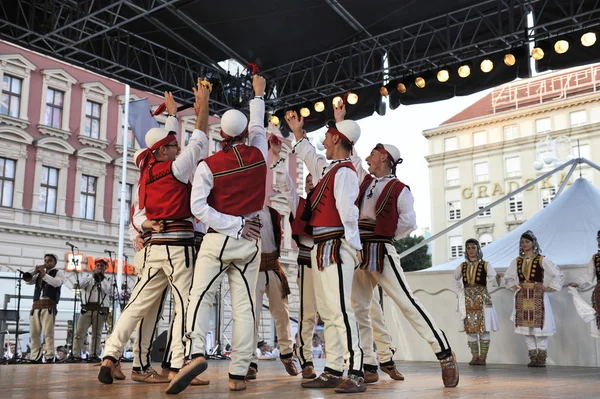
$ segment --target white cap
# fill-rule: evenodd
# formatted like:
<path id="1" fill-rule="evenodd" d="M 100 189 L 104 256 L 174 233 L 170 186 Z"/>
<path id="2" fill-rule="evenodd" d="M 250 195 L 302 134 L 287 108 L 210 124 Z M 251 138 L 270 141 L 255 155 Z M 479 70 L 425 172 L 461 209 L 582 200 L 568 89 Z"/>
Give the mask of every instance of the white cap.
<path id="1" fill-rule="evenodd" d="M 357 143 L 358 139 L 360 138 L 361 130 L 359 125 L 355 121 L 349 120 L 345 120 L 336 123 L 336 127 L 338 131 L 344 135 L 347 139 L 351 141 L 353 145 Z"/>
<path id="2" fill-rule="evenodd" d="M 391 156 L 396 163 L 397 163 L 402 159 L 401 156 L 400 152 L 397 147 L 394 146 L 390 144 L 382 144 L 384 148 Z"/>
<path id="3" fill-rule="evenodd" d="M 243 133 L 247 127 L 248 121 L 245 115 L 241 112 L 237 110 L 227 110 L 223 115 L 221 119 L 221 128 L 222 132 L 231 137 L 236 137 Z"/>
<path id="4" fill-rule="evenodd" d="M 146 133 L 145 138 L 145 142 L 147 147 L 150 148 L 158 142 L 163 139 L 167 137 L 169 133 L 169 131 L 163 128 L 152 128 Z"/>
<path id="5" fill-rule="evenodd" d="M 143 160 L 139 157 L 145 152 L 145 149 L 139 149 L 134 153 L 133 158 L 134 162 L 139 169 L 140 166 L 140 162 Z"/>

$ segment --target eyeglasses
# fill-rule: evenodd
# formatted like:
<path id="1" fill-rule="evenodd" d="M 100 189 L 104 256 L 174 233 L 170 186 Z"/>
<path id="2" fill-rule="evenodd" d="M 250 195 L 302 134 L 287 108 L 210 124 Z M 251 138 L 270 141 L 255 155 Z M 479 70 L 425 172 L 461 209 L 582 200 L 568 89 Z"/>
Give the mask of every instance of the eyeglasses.
<path id="1" fill-rule="evenodd" d="M 168 144 L 163 147 L 175 147 L 179 148 L 179 145 L 176 143 L 172 144 Z"/>

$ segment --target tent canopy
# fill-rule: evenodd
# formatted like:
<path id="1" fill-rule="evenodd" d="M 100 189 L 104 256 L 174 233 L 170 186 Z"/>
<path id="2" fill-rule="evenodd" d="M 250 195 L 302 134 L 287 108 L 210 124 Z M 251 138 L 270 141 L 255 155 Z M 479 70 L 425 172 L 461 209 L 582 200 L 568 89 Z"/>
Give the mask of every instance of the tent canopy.
<path id="1" fill-rule="evenodd" d="M 579 265 L 588 263 L 592 255 L 598 251 L 597 233 L 600 228 L 600 191 L 584 178 L 579 178 L 561 195 L 527 221 L 506 235 L 484 247 L 483 251 L 484 259 L 490 263 L 494 268 L 507 268 L 518 255 L 520 237 L 525 231 L 530 230 L 535 234 L 542 250 L 542 254 L 557 265 Z M 454 270 L 464 259 L 458 258 L 447 262 L 422 271 L 435 271 Z"/>

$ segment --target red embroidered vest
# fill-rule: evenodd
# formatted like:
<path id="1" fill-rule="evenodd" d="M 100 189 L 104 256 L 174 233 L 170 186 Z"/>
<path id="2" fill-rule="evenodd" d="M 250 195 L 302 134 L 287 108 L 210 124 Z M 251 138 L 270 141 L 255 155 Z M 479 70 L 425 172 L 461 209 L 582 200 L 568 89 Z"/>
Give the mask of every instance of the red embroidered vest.
<path id="1" fill-rule="evenodd" d="M 318 183 L 314 189 L 310 194 L 309 198 L 312 211 L 309 223 L 311 227 L 341 227 L 343 225 L 336 206 L 334 194 L 334 189 L 335 175 L 340 168 L 347 167 L 356 172 L 354 167 L 350 161 L 337 163 Z"/>
<path id="2" fill-rule="evenodd" d="M 292 237 L 296 243 L 299 248 L 300 246 L 300 235 L 311 239 L 311 235 L 306 232 L 306 228 L 308 223 L 301 218 L 301 216 L 304 211 L 306 204 L 306 200 L 300 196 L 296 213 L 296 217 L 293 217 L 292 212 L 290 212 L 289 219 L 292 233 Z"/>
<path id="3" fill-rule="evenodd" d="M 267 168 L 262 152 L 257 148 L 242 144 L 230 148 L 227 152 L 220 151 L 204 160 L 212 171 L 213 177 L 213 187 L 207 200 L 208 204 L 219 212 L 235 216 L 239 216 L 258 211 L 262 209 L 265 198 Z"/>
<path id="4" fill-rule="evenodd" d="M 397 207 L 397 201 L 400 193 L 407 186 L 396 178 L 389 181 L 384 188 L 376 203 L 376 223 L 374 231 L 376 235 L 386 237 L 393 237 L 396 231 L 399 214 Z M 366 175 L 360 186 L 359 193 L 356 204 L 360 208 L 363 202 L 363 198 L 367 190 L 374 179 L 373 175 Z"/>
<path id="5" fill-rule="evenodd" d="M 191 185 L 188 183 L 183 183 L 176 179 L 172 172 L 172 166 L 173 160 L 153 163 L 149 168 L 149 177 L 146 183 L 146 195 L 145 202 L 146 218 L 149 220 L 172 220 L 185 219 L 192 216 L 190 206 Z"/>

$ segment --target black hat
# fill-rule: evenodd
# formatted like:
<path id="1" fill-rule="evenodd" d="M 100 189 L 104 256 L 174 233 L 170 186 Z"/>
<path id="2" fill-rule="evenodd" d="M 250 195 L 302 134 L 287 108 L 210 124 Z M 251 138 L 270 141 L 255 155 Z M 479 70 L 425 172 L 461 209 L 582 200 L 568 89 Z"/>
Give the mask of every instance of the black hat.
<path id="1" fill-rule="evenodd" d="M 261 347 L 266 345 L 266 343 L 263 339 L 263 341 L 259 341 L 257 345 L 257 348 L 261 348 Z"/>

